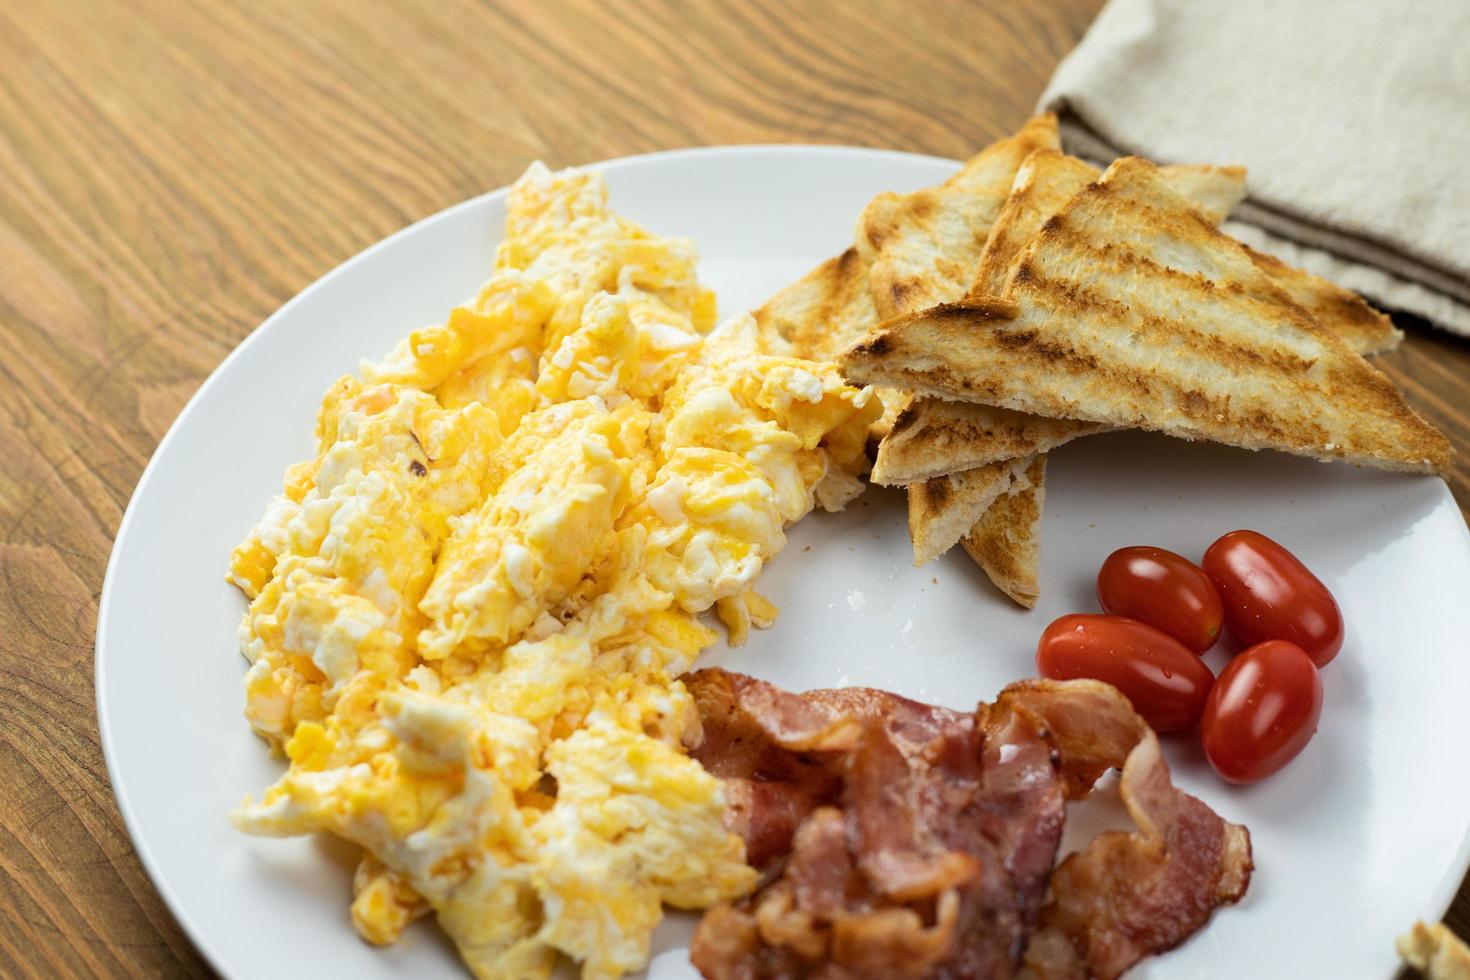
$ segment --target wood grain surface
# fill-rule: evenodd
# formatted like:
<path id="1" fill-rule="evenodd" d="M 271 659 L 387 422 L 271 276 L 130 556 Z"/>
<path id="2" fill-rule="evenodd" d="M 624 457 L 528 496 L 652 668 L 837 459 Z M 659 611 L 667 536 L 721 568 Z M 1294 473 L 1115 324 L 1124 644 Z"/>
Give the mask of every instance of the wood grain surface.
<path id="1" fill-rule="evenodd" d="M 1057 60 L 1075 44 L 1098 7 L 1097 0 L 912 4 L 903 0 L 858 3 L 678 2 L 363 3 L 358 0 L 259 0 L 200 4 L 173 0 L 11 0 L 0 8 L 0 580 L 0 977 L 208 975 L 208 971 L 154 891 L 129 844 L 103 766 L 93 704 L 93 640 L 97 600 L 114 531 L 148 456 L 191 393 L 237 342 L 284 301 L 357 251 L 410 222 L 511 180 L 535 157 L 557 166 L 677 146 L 770 141 L 852 143 L 963 157 L 1027 117 Z M 1403 349 L 1378 361 L 1461 450 L 1451 483 L 1462 507 L 1470 507 L 1470 344 L 1412 323 Z M 1462 892 L 1450 921 L 1463 931 L 1470 908 Z"/>

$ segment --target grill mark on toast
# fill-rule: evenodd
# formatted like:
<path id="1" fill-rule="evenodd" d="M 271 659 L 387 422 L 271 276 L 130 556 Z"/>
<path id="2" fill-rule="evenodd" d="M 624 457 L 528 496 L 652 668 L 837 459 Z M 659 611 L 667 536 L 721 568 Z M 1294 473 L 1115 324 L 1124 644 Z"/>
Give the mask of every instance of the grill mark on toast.
<path id="1" fill-rule="evenodd" d="M 1149 338 L 1162 344 L 1175 337 L 1188 337 L 1192 354 L 1207 354 L 1223 362 L 1243 362 L 1260 367 L 1289 372 L 1308 372 L 1319 358 L 1302 356 L 1276 345 L 1264 347 L 1245 338 L 1235 341 L 1221 334 L 1197 329 L 1191 320 L 1167 316 L 1148 305 L 1146 312 L 1139 309 L 1148 297 L 1138 299 L 1139 307 L 1118 296 L 1074 282 L 1066 295 L 1069 307 L 1080 315 L 1090 308 L 1104 310 L 1121 320 L 1142 312 L 1142 324 L 1149 332 Z M 1129 277 L 1135 282 L 1161 283 L 1159 291 L 1172 297 L 1188 296 L 1217 305 L 1224 304 L 1239 307 L 1244 315 L 1266 315 L 1275 311 L 1262 309 L 1263 301 L 1247 293 L 1238 283 L 1213 282 L 1203 276 L 1174 269 L 1116 243 L 1095 246 L 1063 225 L 1050 234 L 1058 249 L 1066 252 L 1054 260 L 1108 270 L 1122 281 Z M 1068 282 L 1061 276 L 1050 278 L 1031 268 L 1024 287 L 1034 295 L 1043 287 Z"/>
<path id="2" fill-rule="evenodd" d="M 837 259 L 835 270 L 838 279 L 845 281 L 857 274 L 862 267 L 862 261 L 855 247 L 848 247 Z"/>
<path id="3" fill-rule="evenodd" d="M 921 296 L 924 291 L 924 285 L 922 281 L 913 277 L 894 279 L 889 286 L 889 297 L 893 308 L 901 310 L 910 307 L 910 298 Z"/>
<path id="4" fill-rule="evenodd" d="M 1353 350 L 1350 340 L 1323 326 L 1312 314 L 1295 302 L 1285 289 L 1259 270 L 1252 250 L 1216 229 L 1204 216 L 1191 208 L 1165 212 L 1152 203 L 1125 195 L 1135 214 L 1142 213 L 1154 224 L 1172 226 L 1180 237 L 1188 238 L 1192 229 L 1194 235 L 1204 237 L 1208 244 L 1220 247 L 1222 254 L 1215 256 L 1228 264 L 1235 259 L 1239 268 L 1230 270 L 1241 278 L 1221 280 L 1214 285 L 1234 296 L 1242 296 L 1268 307 L 1266 320 L 1280 323 L 1285 322 L 1324 346 Z M 1340 365 L 1326 369 L 1331 377 L 1344 382 L 1369 385 L 1374 401 L 1385 408 L 1398 406 L 1400 397 L 1395 387 L 1368 365 L 1362 366 L 1377 377 L 1370 381 L 1362 377 L 1355 365 L 1344 374 Z M 1069 207 L 1066 211 L 1077 216 L 1080 227 L 1091 228 L 1105 219 L 1083 221 L 1084 216 Z M 1359 299 L 1360 310 L 1365 310 L 1375 320 L 1379 315 Z M 1309 371 L 1317 359 L 1303 359 Z M 1178 275 L 1190 275 L 1181 271 L 1160 267 Z M 1065 231 L 1057 230 L 1053 235 L 1064 235 Z M 1331 290 L 1331 284 L 1323 280 L 1324 286 Z M 1391 323 L 1389 339 L 1393 339 Z"/>
<path id="5" fill-rule="evenodd" d="M 933 216 L 936 208 L 936 203 L 932 195 L 920 193 L 912 196 L 908 199 L 907 215 L 917 220 L 923 221 Z"/>
<path id="6" fill-rule="evenodd" d="M 1165 373 L 1096 362 L 1091 355 L 1069 351 L 1056 353 L 1050 368 L 1064 368 L 1074 375 L 1131 390 L 1141 397 L 1164 401 L 1191 422 L 1174 433 L 1189 438 L 1212 438 L 1211 429 L 1217 425 L 1244 431 L 1263 431 L 1274 439 L 1286 439 L 1288 433 L 1270 412 L 1253 401 L 1243 406 L 1233 405 L 1230 395 L 1214 396 Z M 942 362 L 921 370 L 888 368 L 881 380 L 935 393 L 961 393 L 982 402 L 1059 417 L 1079 415 L 1078 406 L 1052 399 L 1048 394 L 1028 391 L 1024 381 L 1002 366 L 994 375 L 977 376 L 961 373 Z M 1015 330 L 997 329 L 992 336 L 999 366 L 1011 363 L 1016 355 L 1036 355 L 1038 343 L 1043 350 L 1053 345 L 1035 337 L 1036 329 L 1024 327 Z M 1298 438 L 1306 431 L 1308 441 L 1319 444 L 1328 440 L 1325 428 L 1302 420 L 1294 427 Z M 893 353 L 911 356 L 914 352 L 885 335 L 875 339 L 886 348 L 893 344 Z M 1149 416 L 1136 414 L 1124 423 L 1148 429 L 1159 428 Z M 962 317 L 966 304 L 955 304 L 943 311 L 948 319 Z M 1070 284 L 1044 283 L 1048 289 L 1067 290 L 1080 288 Z M 958 329 L 975 329 L 974 324 L 965 323 Z M 956 329 L 949 322 L 937 329 Z M 1250 440 L 1252 445 L 1261 445 L 1260 440 Z"/>
<path id="7" fill-rule="evenodd" d="M 1441 464 L 1446 450 L 1434 437 L 1422 448 L 1422 459 L 1407 452 L 1392 457 L 1373 447 L 1382 441 L 1374 438 L 1374 430 L 1397 424 L 1423 425 L 1411 411 L 1392 402 L 1382 405 L 1381 415 L 1350 421 L 1332 436 L 1324 426 L 1300 417 L 1284 421 L 1256 399 L 1232 398 L 1229 393 L 1214 396 L 1170 377 L 1110 367 L 1088 376 L 1090 381 L 1134 391 L 1175 410 L 1183 419 L 1162 426 L 1164 430 L 1185 438 L 1221 439 L 1251 448 L 1275 447 L 1317 457 L 1377 458 L 1398 468 L 1417 469 Z M 1024 375 L 1029 366 L 1016 360 L 996 345 L 995 372 L 982 376 L 961 372 L 942 362 L 921 370 L 899 365 L 873 366 L 882 381 L 945 397 L 962 397 L 1014 409 L 1061 417 L 1085 417 L 1097 422 L 1160 429 L 1155 419 L 1135 408 L 1130 417 L 1096 415 L 1047 391 L 1028 388 Z M 1364 371 L 1350 374 L 1359 397 L 1393 393 L 1391 384 L 1371 367 Z M 943 322 L 935 327 L 940 337 L 911 351 L 907 344 L 882 338 L 898 357 L 921 355 L 931 347 L 948 347 L 942 336 L 957 327 Z M 957 304 L 944 311 L 946 320 L 964 315 L 965 304 Z M 962 324 L 957 329 L 974 330 L 975 324 Z"/>
<path id="8" fill-rule="evenodd" d="M 878 320 L 870 298 L 866 266 L 855 248 L 850 249 L 818 265 L 801 278 L 772 296 L 753 313 L 763 337 L 788 343 L 796 356 L 829 360 L 873 327 Z"/>
<path id="9" fill-rule="evenodd" d="M 895 419 L 889 434 L 888 439 L 897 441 L 903 439 L 909 429 L 920 422 L 919 414 L 915 408 L 915 403 L 911 402 L 902 408 Z"/>
<path id="10" fill-rule="evenodd" d="M 849 352 L 849 357 L 860 360 L 864 358 L 880 359 L 892 352 L 894 344 L 888 333 L 881 333 L 870 340 L 862 341 Z"/>
<path id="11" fill-rule="evenodd" d="M 925 481 L 917 485 L 919 493 L 924 497 L 927 504 L 934 508 L 942 507 L 952 496 L 952 488 L 949 479 L 944 478 Z"/>
<path id="12" fill-rule="evenodd" d="M 994 339 L 998 345 L 1014 353 L 1037 356 L 1076 373 L 1088 372 L 1098 368 L 1097 358 L 1072 347 L 1043 339 L 1037 330 L 1028 329 L 998 331 Z"/>
<path id="13" fill-rule="evenodd" d="M 1246 246 L 1241 246 L 1251 262 L 1300 305 L 1319 320 L 1329 331 L 1338 335 L 1360 354 L 1373 354 L 1392 348 L 1402 336 L 1388 317 L 1368 304 L 1362 297 L 1325 279 L 1291 267 L 1277 258 Z"/>
<path id="14" fill-rule="evenodd" d="M 1072 316 L 1079 322 L 1075 336 L 1086 337 L 1091 333 L 1086 326 L 1093 318 L 1125 322 L 1147 345 L 1169 351 L 1173 338 L 1189 337 L 1189 353 L 1197 360 L 1208 354 L 1215 361 L 1238 365 L 1244 373 L 1283 371 L 1304 374 L 1316 363 L 1281 351 L 1256 351 L 1194 328 L 1188 322 L 1131 305 L 1078 283 L 1042 277 L 1033 271 L 1025 287 L 1027 295 L 1046 305 L 1050 315 Z M 1227 424 L 1232 417 L 1228 396 L 1221 401 L 1184 382 L 1178 375 L 1155 362 L 1144 368 L 1074 348 L 1061 354 L 1048 349 L 1048 341 L 1035 339 L 1036 329 L 1000 330 L 995 331 L 997 346 L 1014 352 L 1036 354 L 1048 359 L 1052 368 L 1062 368 L 1077 376 L 1097 376 L 1144 397 L 1157 394 L 1161 386 L 1170 391 L 1175 408 L 1192 420 L 1214 419 Z M 1186 274 L 1175 273 L 1188 282 L 1194 279 Z M 1172 363 L 1181 368 L 1184 362 L 1177 360 Z M 1020 288 L 1013 295 L 1021 299 Z M 1280 434 L 1272 423 L 1273 434 Z M 1255 303 L 1242 297 L 1241 302 Z"/>
<path id="15" fill-rule="evenodd" d="M 867 206 L 861 220 L 867 242 L 875 252 L 881 250 L 885 242 L 892 237 L 896 223 L 892 204 L 900 196 L 892 192 L 885 192 L 876 196 Z"/>

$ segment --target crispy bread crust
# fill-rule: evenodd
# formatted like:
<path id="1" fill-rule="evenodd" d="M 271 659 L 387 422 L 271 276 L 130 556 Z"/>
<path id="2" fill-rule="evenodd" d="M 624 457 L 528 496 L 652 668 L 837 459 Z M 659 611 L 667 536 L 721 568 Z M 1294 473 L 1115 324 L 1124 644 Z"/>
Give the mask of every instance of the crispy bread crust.
<path id="1" fill-rule="evenodd" d="M 899 412 L 890 434 L 880 444 L 871 478 L 873 482 L 886 485 L 904 485 L 1023 456 L 1044 453 L 1082 435 L 1106 430 L 1105 425 L 1042 417 L 984 405 L 920 397 Z"/>
<path id="2" fill-rule="evenodd" d="M 969 292 L 970 296 L 1003 296 L 1010 269 L 1024 247 L 1039 231 L 1044 222 L 1062 208 L 1076 193 L 1100 177 L 1100 171 L 1079 159 L 1056 150 L 1042 149 L 1029 155 L 1018 170 L 1007 199 L 989 234 Z"/>
<path id="3" fill-rule="evenodd" d="M 1202 210 L 1213 224 L 1218 225 L 1246 196 L 1246 168 L 1237 166 L 1220 166 L 1204 164 L 1162 165 L 1159 172 L 1170 188 Z"/>

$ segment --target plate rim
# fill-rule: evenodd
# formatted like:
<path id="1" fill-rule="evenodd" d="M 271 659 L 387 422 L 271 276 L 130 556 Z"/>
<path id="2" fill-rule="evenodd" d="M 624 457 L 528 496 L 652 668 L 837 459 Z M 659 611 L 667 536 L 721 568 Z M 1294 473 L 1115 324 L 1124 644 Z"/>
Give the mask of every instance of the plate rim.
<path id="1" fill-rule="evenodd" d="M 252 328 L 214 367 L 182 407 L 154 448 L 137 480 L 113 538 L 100 590 L 93 647 L 93 697 L 102 752 L 109 783 L 134 852 L 152 885 L 190 943 L 213 969 L 226 978 L 239 976 L 195 920 L 161 867 L 139 824 L 116 760 L 106 689 L 107 668 L 104 650 L 119 560 L 139 501 L 153 478 L 157 462 L 175 438 L 181 426 L 237 358 L 308 295 L 371 256 L 425 226 L 505 196 L 512 185 L 506 184 L 457 202 L 411 222 L 364 247 L 307 284 Z M 829 153 L 960 167 L 963 161 L 938 155 L 851 144 L 794 142 L 720 144 L 682 147 L 564 165 L 593 168 L 607 172 L 670 159 L 749 154 L 790 154 Z M 1470 826 L 1467 822 L 1457 851 L 1449 863 L 1442 883 L 1418 910 L 1427 913 L 1418 917 L 1440 921 L 1448 910 L 1470 870 Z M 1470 526 L 1462 521 L 1460 526 L 1462 542 L 1470 549 Z M 1444 477 L 1434 475 L 1444 494 L 1456 505 Z"/>

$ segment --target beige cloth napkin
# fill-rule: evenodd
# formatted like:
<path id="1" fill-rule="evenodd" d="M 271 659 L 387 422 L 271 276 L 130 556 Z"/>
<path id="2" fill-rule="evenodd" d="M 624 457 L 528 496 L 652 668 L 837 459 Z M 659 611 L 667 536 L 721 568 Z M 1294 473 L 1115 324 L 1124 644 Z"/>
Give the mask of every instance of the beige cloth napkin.
<path id="1" fill-rule="evenodd" d="M 1064 147 L 1102 163 L 1124 154 L 1139 154 L 1161 163 L 1206 162 L 1247 166 L 1249 195 L 1225 228 L 1252 245 L 1355 290 L 1386 307 L 1414 313 L 1456 332 L 1470 335 L 1470 0 L 1111 0 L 1073 53 L 1061 63 L 1040 104 L 1061 114 Z"/>

